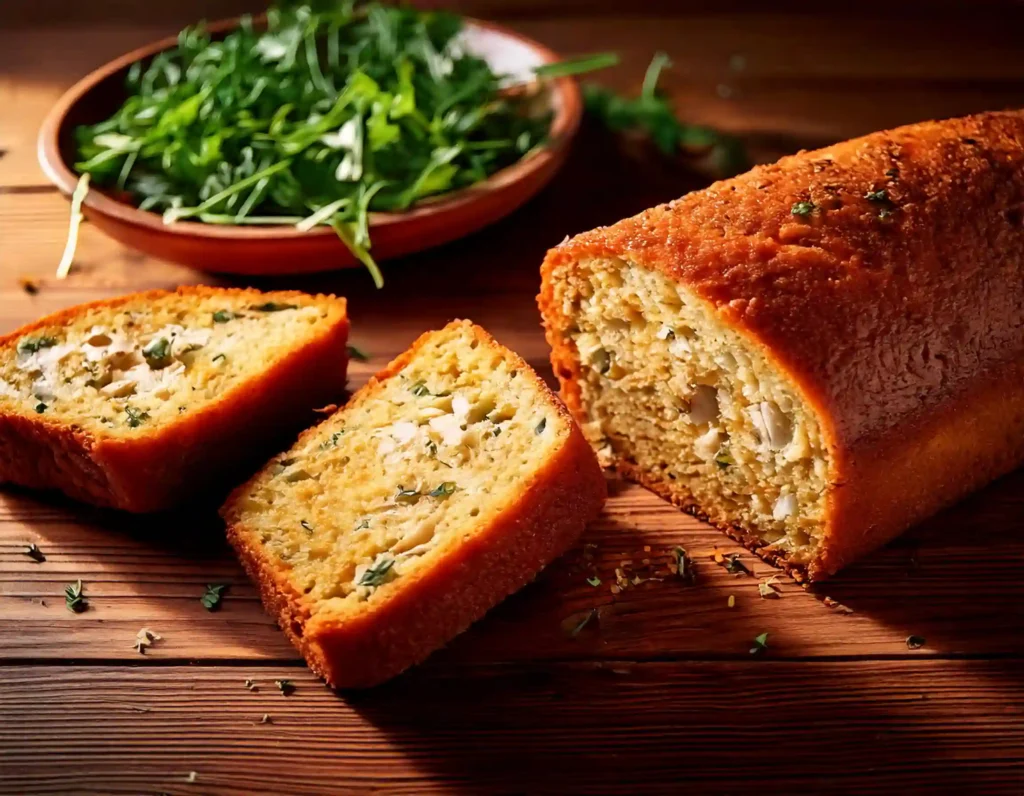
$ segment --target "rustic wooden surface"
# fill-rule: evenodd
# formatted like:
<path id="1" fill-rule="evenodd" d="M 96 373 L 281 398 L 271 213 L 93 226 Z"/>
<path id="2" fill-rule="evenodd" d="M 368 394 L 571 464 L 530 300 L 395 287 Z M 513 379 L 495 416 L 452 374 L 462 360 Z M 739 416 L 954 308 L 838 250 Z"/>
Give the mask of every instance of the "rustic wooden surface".
<path id="1" fill-rule="evenodd" d="M 711 551 L 739 552 L 720 535 L 636 487 L 614 483 L 607 510 L 577 548 L 430 661 L 387 686 L 363 694 L 335 695 L 312 676 L 263 611 L 208 509 L 151 518 L 121 516 L 14 490 L 0 493 L 0 790 L 12 793 L 102 792 L 109 793 L 572 792 L 1024 792 L 1024 537 L 1024 473 L 1016 473 L 926 524 L 813 592 L 782 581 L 778 599 L 761 599 L 757 584 L 773 570 L 744 554 L 755 576 L 732 576 L 710 559 Z M 687 117 L 743 133 L 761 159 L 899 123 L 1024 103 L 1024 65 L 1019 6 L 941 3 L 929 14 L 872 9 L 829 16 L 792 12 L 710 14 L 710 4 L 643 3 L 616 17 L 617 3 L 567 4 L 481 0 L 461 7 L 497 15 L 505 8 L 516 27 L 567 53 L 616 48 L 625 62 L 602 78 L 621 88 L 634 87 L 651 52 L 665 48 L 677 64 L 667 83 Z M 85 228 L 76 269 L 65 283 L 50 278 L 64 244 L 68 205 L 44 182 L 34 156 L 34 135 L 49 105 L 76 77 L 122 51 L 175 30 L 204 3 L 161 4 L 151 15 L 127 0 L 70 6 L 63 28 L 53 2 L 13 2 L 0 11 L 0 331 L 77 302 L 137 289 L 216 279 L 144 258 Z M 351 370 L 355 387 L 423 330 L 459 316 L 472 316 L 550 377 L 534 299 L 540 256 L 561 237 L 699 187 L 704 179 L 680 167 L 634 160 L 601 132 L 587 128 L 565 171 L 547 191 L 513 217 L 465 241 L 385 266 L 387 287 L 377 294 L 360 271 L 309 279 L 268 280 L 258 284 L 337 291 L 350 297 L 355 342 L 374 356 Z M 698 583 L 654 579 L 612 594 L 615 567 L 661 577 L 676 544 L 696 557 Z M 91 607 L 79 616 L 65 610 L 62 588 L 81 577 Z M 231 583 L 220 612 L 206 612 L 198 602 L 206 583 Z M 142 626 L 164 637 L 142 657 L 131 646 Z M 31 297 L 17 283 L 25 275 L 42 279 L 41 292 Z M 751 657 L 752 639 L 768 631 L 768 653 Z M 599 615 L 576 636 L 566 632 L 596 607 Z M 36 564 L 22 552 L 37 543 L 47 560 Z M 295 692 L 283 697 L 273 683 L 292 679 Z M 907 649 L 911 633 L 927 640 L 920 650 Z M 827 607 L 826 595 L 854 611 Z"/>

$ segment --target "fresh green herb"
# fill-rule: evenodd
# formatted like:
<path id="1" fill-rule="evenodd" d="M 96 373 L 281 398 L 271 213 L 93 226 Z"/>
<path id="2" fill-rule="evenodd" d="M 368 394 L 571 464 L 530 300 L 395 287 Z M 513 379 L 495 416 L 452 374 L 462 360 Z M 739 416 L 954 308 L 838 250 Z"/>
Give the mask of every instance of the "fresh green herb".
<path id="1" fill-rule="evenodd" d="M 870 202 L 879 203 L 888 203 L 890 200 L 887 191 L 884 189 L 879 190 L 869 191 L 865 193 L 864 198 Z"/>
<path id="2" fill-rule="evenodd" d="M 395 502 L 402 505 L 411 505 L 416 503 L 422 496 L 418 490 L 411 489 L 407 490 L 400 486 L 395 497 Z"/>
<path id="3" fill-rule="evenodd" d="M 55 346 L 58 342 L 55 338 L 47 336 L 33 338 L 31 337 L 25 337 L 20 340 L 17 346 L 17 353 L 20 355 L 30 355 L 36 353 L 41 349 Z"/>
<path id="4" fill-rule="evenodd" d="M 441 500 L 445 500 L 453 494 L 457 487 L 454 482 L 444 482 L 428 493 L 430 497 L 437 498 Z"/>
<path id="5" fill-rule="evenodd" d="M 224 37 L 215 39 L 202 25 L 181 32 L 177 46 L 129 69 L 126 102 L 106 121 L 77 128 L 77 171 L 105 188 L 126 192 L 141 209 L 162 213 L 167 224 L 182 219 L 234 224 L 294 224 L 301 229 L 329 225 L 381 284 L 380 274 L 370 254 L 369 213 L 400 212 L 425 199 L 476 184 L 535 150 L 549 135 L 551 112 L 538 109 L 536 92 L 506 91 L 506 80 L 463 44 L 463 19 L 450 13 L 347 0 L 339 2 L 284 3 L 267 11 L 265 29 L 258 29 L 248 17 Z M 538 68 L 537 74 L 544 79 L 610 64 L 608 55 Z"/>
<path id="6" fill-rule="evenodd" d="M 126 406 L 124 410 L 128 418 L 127 423 L 129 427 L 134 428 L 139 426 L 150 418 L 149 412 L 141 411 L 131 406 Z"/>
<path id="7" fill-rule="evenodd" d="M 416 381 L 410 388 L 410 392 L 417 397 L 423 397 L 431 394 L 423 381 Z"/>
<path id="8" fill-rule="evenodd" d="M 792 215 L 805 218 L 811 216 L 818 207 L 811 201 L 798 201 L 792 205 L 791 210 Z"/>
<path id="9" fill-rule="evenodd" d="M 617 53 L 605 52 L 568 59 L 555 63 L 542 65 L 535 68 L 533 73 L 539 78 L 552 79 L 586 73 L 614 66 L 620 62 Z"/>
<path id="10" fill-rule="evenodd" d="M 363 519 L 354 529 L 356 531 L 370 528 L 370 519 Z"/>
<path id="11" fill-rule="evenodd" d="M 599 612 L 597 608 L 594 608 L 587 612 L 577 623 L 573 625 L 569 631 L 569 637 L 577 637 L 583 629 L 595 620 L 599 619 Z"/>
<path id="12" fill-rule="evenodd" d="M 696 579 L 696 571 L 693 566 L 692 562 L 684 548 L 678 546 L 673 549 L 673 553 L 675 562 L 675 572 L 684 582 L 692 584 Z"/>
<path id="13" fill-rule="evenodd" d="M 769 633 L 765 632 L 759 635 L 754 639 L 752 648 L 750 650 L 750 655 L 758 655 L 763 653 L 768 649 L 767 641 Z"/>
<path id="14" fill-rule="evenodd" d="M 732 554 L 724 558 L 723 564 L 727 572 L 731 574 L 744 574 L 752 576 L 753 574 L 749 568 L 744 564 L 740 558 L 739 554 Z"/>
<path id="15" fill-rule="evenodd" d="M 212 357 L 211 361 L 215 363 L 223 361 L 226 361 L 226 355 L 222 353 L 218 353 Z"/>
<path id="16" fill-rule="evenodd" d="M 909 650 L 916 650 L 921 648 L 926 644 L 926 640 L 924 637 L 916 635 L 911 635 L 906 638 L 906 645 Z"/>
<path id="17" fill-rule="evenodd" d="M 300 525 L 306 530 L 309 535 L 312 535 L 314 530 L 312 526 L 309 522 L 305 520 L 301 520 Z"/>
<path id="18" fill-rule="evenodd" d="M 229 584 L 216 584 L 210 585 L 208 584 L 205 592 L 200 600 L 204 608 L 209 611 L 214 611 L 219 607 L 223 593 L 229 588 Z"/>
<path id="19" fill-rule="evenodd" d="M 541 419 L 534 429 L 536 435 L 539 435 L 543 433 L 546 427 L 547 421 L 547 417 Z"/>
<path id="20" fill-rule="evenodd" d="M 83 613 L 88 607 L 88 602 L 83 595 L 83 585 L 80 578 L 75 583 L 67 585 L 65 589 L 66 606 L 68 610 L 74 613 Z"/>
<path id="21" fill-rule="evenodd" d="M 602 581 L 599 576 L 594 576 L 587 579 L 588 584 L 594 587 L 597 587 L 601 585 Z"/>
<path id="22" fill-rule="evenodd" d="M 46 557 L 35 543 L 30 543 L 24 553 L 25 554 L 36 562 L 41 563 L 46 561 Z"/>
<path id="23" fill-rule="evenodd" d="M 351 359 L 362 362 L 366 362 L 370 360 L 370 355 L 354 345 L 348 345 L 347 348 L 348 354 Z"/>
<path id="24" fill-rule="evenodd" d="M 226 323 L 238 317 L 233 312 L 226 310 L 219 310 L 214 312 L 212 317 L 214 322 L 220 324 Z"/>
<path id="25" fill-rule="evenodd" d="M 720 469 L 726 469 L 731 466 L 735 465 L 735 461 L 731 454 L 725 449 L 720 449 L 716 455 L 714 460 Z"/>
<path id="26" fill-rule="evenodd" d="M 41 414 L 45 412 L 48 407 L 44 402 L 38 402 L 34 408 L 37 413 Z"/>
<path id="27" fill-rule="evenodd" d="M 297 309 L 298 305 L 273 302 L 266 302 L 261 304 L 251 306 L 250 309 L 261 312 L 269 313 Z"/>
<path id="28" fill-rule="evenodd" d="M 330 447 L 336 447 L 338 442 L 345 432 L 345 428 L 334 432 L 333 432 L 329 440 L 325 440 L 319 447 L 320 450 L 325 450 Z"/>
<path id="29" fill-rule="evenodd" d="M 591 357 L 591 361 L 600 374 L 605 375 L 608 373 L 611 367 L 611 358 L 610 353 L 605 349 L 599 348 L 594 351 Z"/>
<path id="30" fill-rule="evenodd" d="M 165 337 L 158 337 L 145 346 L 142 350 L 142 354 L 149 366 L 155 369 L 161 368 L 169 364 L 171 357 L 171 344 Z"/>
<path id="31" fill-rule="evenodd" d="M 894 205 L 886 189 L 872 190 L 865 193 L 864 198 L 872 203 L 880 206 L 877 212 L 878 219 L 886 220 L 894 215 Z"/>
<path id="32" fill-rule="evenodd" d="M 357 585 L 371 587 L 376 587 L 386 582 L 395 562 L 395 559 L 385 554 L 381 554 L 374 563 L 363 572 L 358 581 Z"/>
<path id="33" fill-rule="evenodd" d="M 56 279 L 65 279 L 70 272 L 76 250 L 81 222 L 83 219 L 82 206 L 89 189 L 90 179 L 90 173 L 85 173 L 80 176 L 71 198 L 69 226 L 68 234 L 64 250 L 56 271 Z"/>
<path id="34" fill-rule="evenodd" d="M 279 679 L 274 682 L 283 696 L 288 696 L 294 692 L 295 688 L 291 680 L 285 679 Z"/>
<path id="35" fill-rule="evenodd" d="M 657 53 L 648 67 L 639 97 L 625 98 L 604 87 L 588 84 L 583 87 L 587 111 L 598 118 L 607 127 L 615 132 L 636 131 L 646 134 L 661 151 L 671 157 L 683 152 L 707 157 L 714 171 L 721 176 L 731 176 L 749 168 L 749 160 L 740 139 L 706 127 L 687 124 L 678 119 L 668 99 L 656 87 L 663 70 L 672 65 L 665 53 Z"/>

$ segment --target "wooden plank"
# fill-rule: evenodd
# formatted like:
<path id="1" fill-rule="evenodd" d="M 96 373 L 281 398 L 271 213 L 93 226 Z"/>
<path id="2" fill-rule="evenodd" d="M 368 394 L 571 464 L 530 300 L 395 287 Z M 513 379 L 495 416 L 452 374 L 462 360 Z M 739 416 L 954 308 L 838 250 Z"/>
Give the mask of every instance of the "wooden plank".
<path id="1" fill-rule="evenodd" d="M 606 510 L 575 549 L 430 661 L 438 671 L 455 662 L 486 663 L 574 659 L 747 658 L 753 637 L 768 631 L 772 655 L 793 658 L 884 655 L 898 656 L 1023 654 L 1024 587 L 1019 577 L 1024 541 L 1006 518 L 1019 516 L 1024 499 L 1024 473 L 1018 473 L 934 520 L 810 593 L 785 580 L 776 599 L 761 599 L 757 584 L 775 571 L 746 553 L 741 556 L 756 576 L 731 575 L 709 558 L 716 546 L 726 554 L 741 551 L 717 531 L 681 513 L 640 488 L 616 483 Z M 119 516 L 9 492 L 0 498 L 0 654 L 0 658 L 125 660 L 144 665 L 166 659 L 292 659 L 296 657 L 259 605 L 255 592 L 226 548 L 213 511 L 162 517 Z M 697 585 L 686 586 L 668 572 L 676 545 L 683 545 L 696 559 Z M 91 609 L 79 616 L 66 610 L 62 594 L 65 584 L 82 578 Z M 231 583 L 221 611 L 206 613 L 198 601 L 207 583 Z M 166 638 L 143 659 L 131 648 L 136 632 L 145 625 Z M 617 567 L 644 580 L 613 594 Z M 23 554 L 28 543 L 36 543 L 48 558 L 39 565 Z M 905 638 L 913 633 L 928 640 L 923 650 L 908 651 Z M 821 603 L 827 595 L 855 610 L 846 615 Z M 577 636 L 570 633 L 594 608 L 599 613 Z"/>
<path id="2" fill-rule="evenodd" d="M 799 663 L 759 660 L 740 663 L 617 663 L 521 667 L 462 668 L 442 673 L 417 672 L 378 690 L 345 697 L 334 694 L 303 669 L 275 667 L 7 667 L 0 669 L 1 790 L 10 793 L 331 793 L 378 790 L 394 793 L 554 793 L 561 794 L 803 792 L 1019 793 L 1024 785 L 1024 701 L 1018 661 L 882 661 Z M 273 683 L 284 677 L 294 682 L 295 692 L 284 698 Z M 254 679 L 258 691 L 246 689 L 245 679 Z"/>
<path id="3" fill-rule="evenodd" d="M 826 15 L 787 13 L 730 15 L 709 13 L 659 16 L 516 16 L 513 27 L 566 54 L 611 49 L 621 54 L 623 65 L 601 73 L 598 79 L 622 90 L 635 90 L 654 51 L 667 51 L 676 65 L 662 84 L 675 98 L 679 113 L 689 120 L 747 133 L 758 159 L 771 159 L 801 147 L 818 145 L 902 123 L 1017 105 L 1024 76 L 1024 57 L 1013 24 L 992 25 L 988 16 L 971 11 L 958 15 L 887 17 L 856 14 Z M 105 61 L 149 41 L 173 33 L 190 17 L 125 25 L 92 15 L 88 26 L 0 29 L 0 104 L 20 111 L 0 117 L 0 186 L 40 185 L 45 181 L 35 161 L 35 137 L 42 118 L 63 89 Z M 934 42 L 957 40 L 957 58 Z M 742 57 L 742 69 L 735 68 L 734 56 Z M 871 42 L 870 57 L 865 55 L 865 42 Z"/>

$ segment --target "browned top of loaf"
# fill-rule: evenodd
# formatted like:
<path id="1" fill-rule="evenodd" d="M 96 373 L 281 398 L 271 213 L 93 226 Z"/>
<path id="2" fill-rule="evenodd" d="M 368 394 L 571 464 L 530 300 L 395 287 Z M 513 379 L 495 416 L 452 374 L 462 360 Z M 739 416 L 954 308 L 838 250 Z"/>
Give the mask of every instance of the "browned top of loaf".
<path id="1" fill-rule="evenodd" d="M 915 124 L 788 157 L 609 226 L 581 234 L 549 252 L 543 271 L 546 277 L 557 264 L 596 254 L 624 255 L 640 265 L 663 272 L 714 304 L 729 324 L 772 349 L 769 355 L 789 372 L 808 396 L 831 420 L 833 441 L 845 446 L 868 441 L 963 389 L 985 372 L 1024 355 L 1024 112 L 998 112 L 945 121 Z M 817 208 L 806 218 L 792 213 L 794 203 L 810 201 Z M 540 303 L 551 301 L 550 287 L 546 285 Z"/>

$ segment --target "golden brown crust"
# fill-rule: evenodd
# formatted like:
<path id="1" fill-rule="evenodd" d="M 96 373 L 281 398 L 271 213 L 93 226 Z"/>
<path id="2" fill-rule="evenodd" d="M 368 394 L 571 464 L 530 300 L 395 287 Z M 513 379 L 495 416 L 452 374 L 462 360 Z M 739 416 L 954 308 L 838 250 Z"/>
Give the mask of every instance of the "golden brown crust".
<path id="1" fill-rule="evenodd" d="M 585 233 L 550 251 L 542 268 L 544 282 L 539 300 L 566 404 L 580 416 L 577 355 L 559 332 L 562 323 L 550 280 L 553 270 L 586 256 L 618 256 L 671 277 L 714 307 L 720 318 L 754 345 L 795 384 L 818 417 L 833 461 L 824 541 L 807 574 L 818 580 L 1024 460 L 1021 374 L 1024 359 L 1024 112 L 1003 112 L 907 126 L 786 158 L 605 228 Z M 792 213 L 796 202 L 812 202 L 815 208 L 808 217 Z"/>
<path id="2" fill-rule="evenodd" d="M 231 483 L 302 423 L 313 407 L 343 395 L 346 380 L 348 321 L 343 298 L 316 297 L 340 303 L 338 317 L 315 338 L 269 367 L 256 379 L 250 379 L 170 423 L 143 429 L 130 437 L 97 435 L 42 415 L 37 418 L 0 410 L 0 480 L 38 489 L 56 489 L 85 502 L 135 512 L 160 511 Z M 64 325 L 89 308 L 110 308 L 141 300 L 153 300 L 168 296 L 250 295 L 284 301 L 309 295 L 293 291 L 266 293 L 250 289 L 225 289 L 191 286 L 173 292 L 157 290 L 67 308 L 0 338 L 0 348 L 15 346 L 18 339 L 39 329 Z"/>
<path id="3" fill-rule="evenodd" d="M 248 488 L 244 484 L 233 493 L 221 511 L 227 524 L 227 537 L 237 550 L 250 577 L 257 582 L 265 606 L 316 673 L 338 688 L 364 687 L 380 683 L 419 662 L 483 616 L 489 609 L 534 578 L 538 571 L 568 549 L 600 511 L 606 496 L 606 483 L 595 456 L 568 412 L 524 360 L 513 354 L 516 367 L 529 374 L 567 423 L 569 431 L 560 449 L 496 520 L 432 564 L 414 572 L 400 588 L 389 590 L 387 598 L 365 612 L 339 618 L 312 614 L 309 598 L 293 588 L 286 572 L 250 542 L 234 500 Z M 400 371 L 435 332 L 428 332 L 375 376 L 341 411 L 373 398 L 385 381 Z M 500 347 L 483 329 L 464 321 L 452 322 L 469 327 L 484 346 Z M 311 429 L 300 436 L 300 441 L 316 430 Z"/>

